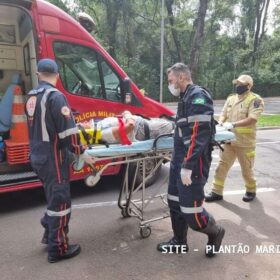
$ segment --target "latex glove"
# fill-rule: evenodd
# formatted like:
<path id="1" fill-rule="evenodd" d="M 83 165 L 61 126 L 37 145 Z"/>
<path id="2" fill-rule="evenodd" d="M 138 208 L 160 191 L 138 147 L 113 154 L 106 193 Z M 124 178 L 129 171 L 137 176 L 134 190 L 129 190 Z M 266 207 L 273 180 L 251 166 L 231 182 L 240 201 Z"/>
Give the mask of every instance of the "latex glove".
<path id="1" fill-rule="evenodd" d="M 183 184 L 187 186 L 191 185 L 192 182 L 191 177 L 192 174 L 192 170 L 187 169 L 183 168 L 181 170 L 180 176 L 181 174 L 181 179 Z"/>
<path id="2" fill-rule="evenodd" d="M 232 130 L 234 127 L 233 123 L 229 122 L 226 122 L 221 125 L 227 130 Z"/>
<path id="3" fill-rule="evenodd" d="M 80 158 L 89 165 L 92 166 L 95 162 L 95 160 L 88 154 L 87 153 L 86 149 L 83 154 L 80 155 Z"/>

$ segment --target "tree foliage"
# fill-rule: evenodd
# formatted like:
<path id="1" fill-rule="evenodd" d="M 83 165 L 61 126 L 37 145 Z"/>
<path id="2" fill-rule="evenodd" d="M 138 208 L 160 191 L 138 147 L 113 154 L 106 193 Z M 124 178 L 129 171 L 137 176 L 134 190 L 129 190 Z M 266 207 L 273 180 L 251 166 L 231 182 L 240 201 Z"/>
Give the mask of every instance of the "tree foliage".
<path id="1" fill-rule="evenodd" d="M 180 0 L 164 0 L 165 7 L 164 60 L 164 67 L 166 68 L 176 62 L 182 61 L 190 65 L 193 73 L 194 82 L 207 87 L 213 92 L 215 98 L 225 98 L 233 89 L 232 80 L 242 73 L 248 73 L 253 76 L 255 85 L 253 90 L 265 97 L 279 95 L 280 77 L 280 19 L 279 0 Z M 136 83 L 140 88 L 144 88 L 152 98 L 159 99 L 160 43 L 161 0 L 75 0 L 75 11 L 69 5 L 69 0 L 50 0 L 57 6 L 74 15 L 80 10 L 92 15 L 99 31 L 94 36 L 106 49 Z M 164 101 L 172 100 L 165 81 Z"/>

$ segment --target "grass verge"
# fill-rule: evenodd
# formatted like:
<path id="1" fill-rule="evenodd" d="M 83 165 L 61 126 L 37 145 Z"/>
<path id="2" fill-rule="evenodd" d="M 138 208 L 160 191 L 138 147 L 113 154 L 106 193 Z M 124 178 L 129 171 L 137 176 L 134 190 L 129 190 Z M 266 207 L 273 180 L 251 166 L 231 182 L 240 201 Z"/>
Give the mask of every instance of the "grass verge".
<path id="1" fill-rule="evenodd" d="M 276 126 L 280 126 L 280 114 L 275 114 L 277 115 L 264 115 L 260 116 L 259 120 L 258 118 L 257 126 L 259 127 Z"/>

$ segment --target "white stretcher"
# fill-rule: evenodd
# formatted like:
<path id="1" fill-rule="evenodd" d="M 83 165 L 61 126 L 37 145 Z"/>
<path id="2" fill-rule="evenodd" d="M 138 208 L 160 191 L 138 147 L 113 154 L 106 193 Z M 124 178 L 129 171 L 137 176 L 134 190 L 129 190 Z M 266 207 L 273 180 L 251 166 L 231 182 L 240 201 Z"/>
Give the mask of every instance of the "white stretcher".
<path id="1" fill-rule="evenodd" d="M 97 170 L 93 169 L 92 174 L 84 179 L 87 186 L 93 186 L 99 181 L 102 174 L 109 166 L 124 164 L 126 164 L 126 167 L 121 190 L 119 196 L 118 205 L 121 210 L 123 217 L 137 217 L 140 221 L 140 234 L 143 238 L 147 238 L 151 233 L 151 228 L 150 223 L 163 219 L 169 216 L 169 214 L 146 220 L 144 218 L 144 210 L 151 201 L 152 199 L 159 198 L 166 204 L 165 197 L 167 193 L 159 194 L 155 193 L 151 197 L 146 197 L 146 183 L 161 166 L 162 164 L 171 160 L 171 157 L 174 143 L 172 135 L 162 135 L 156 139 L 134 142 L 130 145 L 112 144 L 107 147 L 104 145 L 98 145 L 87 149 L 87 153 L 94 159 L 95 163 L 106 160 L 112 160 Z M 220 144 L 229 143 L 235 139 L 233 133 L 225 130 L 221 127 L 217 125 L 216 130 L 215 141 Z M 147 176 L 145 173 L 147 161 L 152 161 L 157 162 Z M 73 165 L 74 170 L 79 170 L 83 168 L 84 162 L 79 159 Z M 142 173 L 142 182 L 137 185 L 136 182 L 136 175 L 141 167 Z M 130 179 L 128 173 L 131 163 L 135 167 L 134 178 Z M 136 194 L 141 190 L 141 198 L 137 200 L 134 199 Z M 122 158 L 122 160 L 115 160 Z M 165 179 L 167 180 L 168 174 Z"/>

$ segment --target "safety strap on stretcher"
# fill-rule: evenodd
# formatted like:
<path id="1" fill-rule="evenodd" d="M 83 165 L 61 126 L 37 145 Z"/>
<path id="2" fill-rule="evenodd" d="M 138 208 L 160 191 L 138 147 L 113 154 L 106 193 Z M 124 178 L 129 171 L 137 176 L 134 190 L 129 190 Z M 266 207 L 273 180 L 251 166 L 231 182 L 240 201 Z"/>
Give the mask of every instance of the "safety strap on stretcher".
<path id="1" fill-rule="evenodd" d="M 123 118 L 118 118 L 119 126 L 120 141 L 122 145 L 131 145 L 132 143 L 127 136 L 125 129 L 125 125 L 122 119 Z"/>

